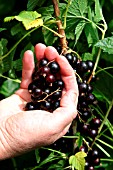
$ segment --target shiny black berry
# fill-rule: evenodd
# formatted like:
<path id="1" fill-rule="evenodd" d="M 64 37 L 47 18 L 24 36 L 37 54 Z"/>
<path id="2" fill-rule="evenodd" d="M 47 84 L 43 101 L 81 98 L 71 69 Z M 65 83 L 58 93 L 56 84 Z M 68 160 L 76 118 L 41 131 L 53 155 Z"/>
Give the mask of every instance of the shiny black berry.
<path id="1" fill-rule="evenodd" d="M 57 62 L 53 61 L 54 62 L 50 62 L 49 67 L 52 74 L 55 74 L 59 72 L 60 70 L 60 68 Z"/>
<path id="2" fill-rule="evenodd" d="M 39 68 L 47 65 L 48 64 L 48 60 L 45 58 L 39 61 Z"/>

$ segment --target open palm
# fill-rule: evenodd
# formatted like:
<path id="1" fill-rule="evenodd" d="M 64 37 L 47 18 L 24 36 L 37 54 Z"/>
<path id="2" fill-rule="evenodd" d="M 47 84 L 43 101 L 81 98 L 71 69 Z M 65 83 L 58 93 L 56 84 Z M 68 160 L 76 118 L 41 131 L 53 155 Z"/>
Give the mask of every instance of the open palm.
<path id="1" fill-rule="evenodd" d="M 23 153 L 45 145 L 49 145 L 59 138 L 63 136 L 67 131 L 74 118 L 76 117 L 77 111 L 78 91 L 76 80 L 73 69 L 69 64 L 65 57 L 59 55 L 56 50 L 52 47 L 47 47 L 42 44 L 37 44 L 35 47 L 35 52 L 37 60 L 39 60 L 45 57 L 49 60 L 56 60 L 60 66 L 61 72 L 61 77 L 65 84 L 65 88 L 63 91 L 63 95 L 61 100 L 60 107 L 58 108 L 52 113 L 45 111 L 40 110 L 28 111 L 24 111 L 24 109 L 26 102 L 30 101 L 30 96 L 27 89 L 29 84 L 31 81 L 31 77 L 35 66 L 33 53 L 30 51 L 26 51 L 23 58 L 22 80 L 20 85 L 20 89 L 16 93 L 0 102 L 0 159 L 4 159 L 16 156 Z"/>

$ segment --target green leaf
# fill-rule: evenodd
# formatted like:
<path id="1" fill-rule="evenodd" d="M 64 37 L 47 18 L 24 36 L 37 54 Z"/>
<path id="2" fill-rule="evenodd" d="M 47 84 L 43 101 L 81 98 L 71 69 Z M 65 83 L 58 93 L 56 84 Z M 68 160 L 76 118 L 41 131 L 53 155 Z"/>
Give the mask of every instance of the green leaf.
<path id="1" fill-rule="evenodd" d="M 3 84 L 0 88 L 0 93 L 4 95 L 6 97 L 10 96 L 12 94 L 18 89 L 20 84 L 15 82 L 11 80 L 6 80 L 6 82 L 5 80 Z"/>
<path id="2" fill-rule="evenodd" d="M 27 6 L 27 10 L 32 11 L 30 10 L 34 10 L 36 6 L 42 6 L 43 4 L 46 0 L 40 0 L 42 1 L 38 0 L 28 0 Z"/>
<path id="3" fill-rule="evenodd" d="M 14 36 L 17 34 L 25 35 L 27 31 L 25 30 L 21 23 L 19 23 L 15 25 L 11 28 L 11 35 Z"/>
<path id="4" fill-rule="evenodd" d="M 77 170 L 84 170 L 85 168 L 85 158 L 83 158 L 87 156 L 87 154 L 85 152 L 81 151 L 77 153 L 76 154 L 69 157 L 69 164 L 73 167 L 71 168 L 75 168 Z"/>
<path id="5" fill-rule="evenodd" d="M 86 13 L 87 12 L 87 8 L 88 2 L 87 0 L 75 0 L 77 1 L 73 0 L 72 1 L 72 2 L 70 6 L 69 7 L 68 14 L 79 16 L 83 16 L 85 12 Z"/>
<path id="6" fill-rule="evenodd" d="M 108 53 L 109 54 L 113 54 L 113 36 L 105 38 L 102 40 L 101 40 L 95 44 L 95 46 L 101 48 L 103 51 Z"/>
<path id="7" fill-rule="evenodd" d="M 85 33 L 89 47 L 91 46 L 97 42 L 98 42 L 99 39 L 98 34 L 97 28 L 96 28 L 94 24 L 88 23 L 90 24 L 86 24 L 85 29 Z"/>
<path id="8" fill-rule="evenodd" d="M 113 88 L 111 88 L 111 84 L 113 84 L 113 75 L 112 75 L 106 71 L 104 69 L 103 71 L 97 74 L 97 76 L 99 80 L 97 80 L 94 84 L 94 91 L 95 89 L 96 93 L 100 93 L 104 100 L 105 98 L 108 102 L 112 100 L 113 98 Z"/>
<path id="9" fill-rule="evenodd" d="M 85 61 L 90 60 L 92 61 L 93 59 L 93 55 L 90 53 L 85 53 L 82 55 L 82 59 Z"/>
<path id="10" fill-rule="evenodd" d="M 95 15 L 94 20 L 95 22 L 99 22 L 99 21 L 103 20 L 103 16 L 102 11 L 99 1 L 100 0 L 95 0 Z"/>
<path id="11" fill-rule="evenodd" d="M 77 140 L 76 138 L 76 143 L 79 148 L 81 146 L 83 141 L 83 137 L 79 134 L 79 136 Z"/>
<path id="12" fill-rule="evenodd" d="M 8 50 L 7 51 L 7 46 L 8 40 L 3 38 L 0 40 L 0 56 L 3 56 Z"/>
<path id="13" fill-rule="evenodd" d="M 36 160 L 38 164 L 40 161 L 39 150 L 40 149 L 36 149 L 35 152 Z"/>
<path id="14" fill-rule="evenodd" d="M 0 28 L 0 32 L 1 32 L 3 31 L 8 29 L 4 28 Z"/>
<path id="15" fill-rule="evenodd" d="M 47 45 L 52 45 L 58 38 L 59 37 L 55 36 L 54 35 L 51 31 L 44 28 L 43 29 L 44 40 Z M 55 24 L 51 24 L 50 26 L 49 24 L 49 28 L 53 29 L 54 31 L 55 29 Z"/>
<path id="16" fill-rule="evenodd" d="M 77 25 L 75 29 L 76 39 L 76 43 L 78 41 L 81 34 L 82 33 L 86 23 L 83 19 L 82 21 L 80 21 Z"/>
<path id="17" fill-rule="evenodd" d="M 6 17 L 4 20 L 4 22 L 7 22 L 12 20 L 15 19 L 22 22 L 22 23 L 26 29 L 26 30 L 30 29 L 34 27 L 42 26 L 43 25 L 43 21 L 41 17 L 40 19 L 41 15 L 42 14 L 40 14 L 35 11 L 23 11 L 18 14 L 20 15 L 10 17 Z"/>

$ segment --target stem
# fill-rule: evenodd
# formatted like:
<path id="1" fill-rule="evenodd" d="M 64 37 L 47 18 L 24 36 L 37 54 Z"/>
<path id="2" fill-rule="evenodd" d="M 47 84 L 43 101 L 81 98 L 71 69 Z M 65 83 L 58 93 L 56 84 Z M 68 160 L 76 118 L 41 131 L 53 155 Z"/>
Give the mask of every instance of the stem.
<path id="1" fill-rule="evenodd" d="M 99 139 L 96 140 L 108 147 L 112 149 L 113 151 L 113 146 L 112 146 L 105 142 Z"/>
<path id="2" fill-rule="evenodd" d="M 107 159 L 101 158 L 100 160 L 102 161 L 113 162 L 113 159 Z"/>
<path id="3" fill-rule="evenodd" d="M 62 49 L 62 54 L 65 54 L 67 51 L 67 47 L 68 49 L 67 44 L 65 32 L 63 27 L 62 22 L 59 18 L 60 16 L 60 11 L 59 7 L 58 2 L 57 0 L 52 0 L 54 8 L 54 10 L 57 22 L 56 23 L 58 27 L 58 32 L 61 36 L 62 34 L 62 38 L 60 38 L 60 42 Z"/>
<path id="4" fill-rule="evenodd" d="M 47 29 L 57 35 L 58 37 L 63 38 L 63 35 L 61 35 L 56 32 L 48 27 L 44 25 L 42 26 Z"/>
<path id="5" fill-rule="evenodd" d="M 109 106 L 108 110 L 101 125 L 98 131 L 98 135 L 100 133 L 105 123 L 110 112 L 112 108 L 113 104 L 113 100 L 112 100 L 110 105 Z"/>
<path id="6" fill-rule="evenodd" d="M 35 28 L 26 33 L 14 46 L 7 52 L 9 53 L 7 53 L 1 57 L 0 56 L 0 60 L 2 60 L 8 56 L 18 45 L 23 39 L 27 37 L 27 36 L 38 28 L 40 28 L 38 27 L 36 28 Z"/>
<path id="7" fill-rule="evenodd" d="M 66 21 L 68 9 L 70 5 L 71 1 L 72 0 L 68 0 L 68 2 L 65 13 L 64 18 L 64 26 L 63 26 L 65 30 L 66 26 Z"/>
<path id="8" fill-rule="evenodd" d="M 17 83 L 21 83 L 22 82 L 18 79 L 12 79 L 1 74 L 0 73 L 0 77 L 2 77 L 15 82 Z"/>
<path id="9" fill-rule="evenodd" d="M 100 67 L 100 71 L 99 69 L 95 74 L 97 74 L 102 71 L 109 69 L 113 69 L 113 67 L 106 67 L 101 69 Z"/>

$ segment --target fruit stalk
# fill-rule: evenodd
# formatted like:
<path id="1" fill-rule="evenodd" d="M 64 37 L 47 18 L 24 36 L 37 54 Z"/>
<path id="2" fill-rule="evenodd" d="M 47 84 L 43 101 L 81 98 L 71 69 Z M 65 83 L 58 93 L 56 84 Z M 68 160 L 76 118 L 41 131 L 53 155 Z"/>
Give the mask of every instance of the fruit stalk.
<path id="1" fill-rule="evenodd" d="M 57 0 L 52 0 L 55 14 L 57 22 L 56 21 L 58 29 L 58 33 L 64 37 L 60 38 L 60 43 L 62 50 L 62 54 L 65 54 L 67 51 L 67 44 L 65 32 L 63 26 L 61 19 L 59 19 L 60 15 L 60 11 L 59 7 L 58 2 Z"/>

